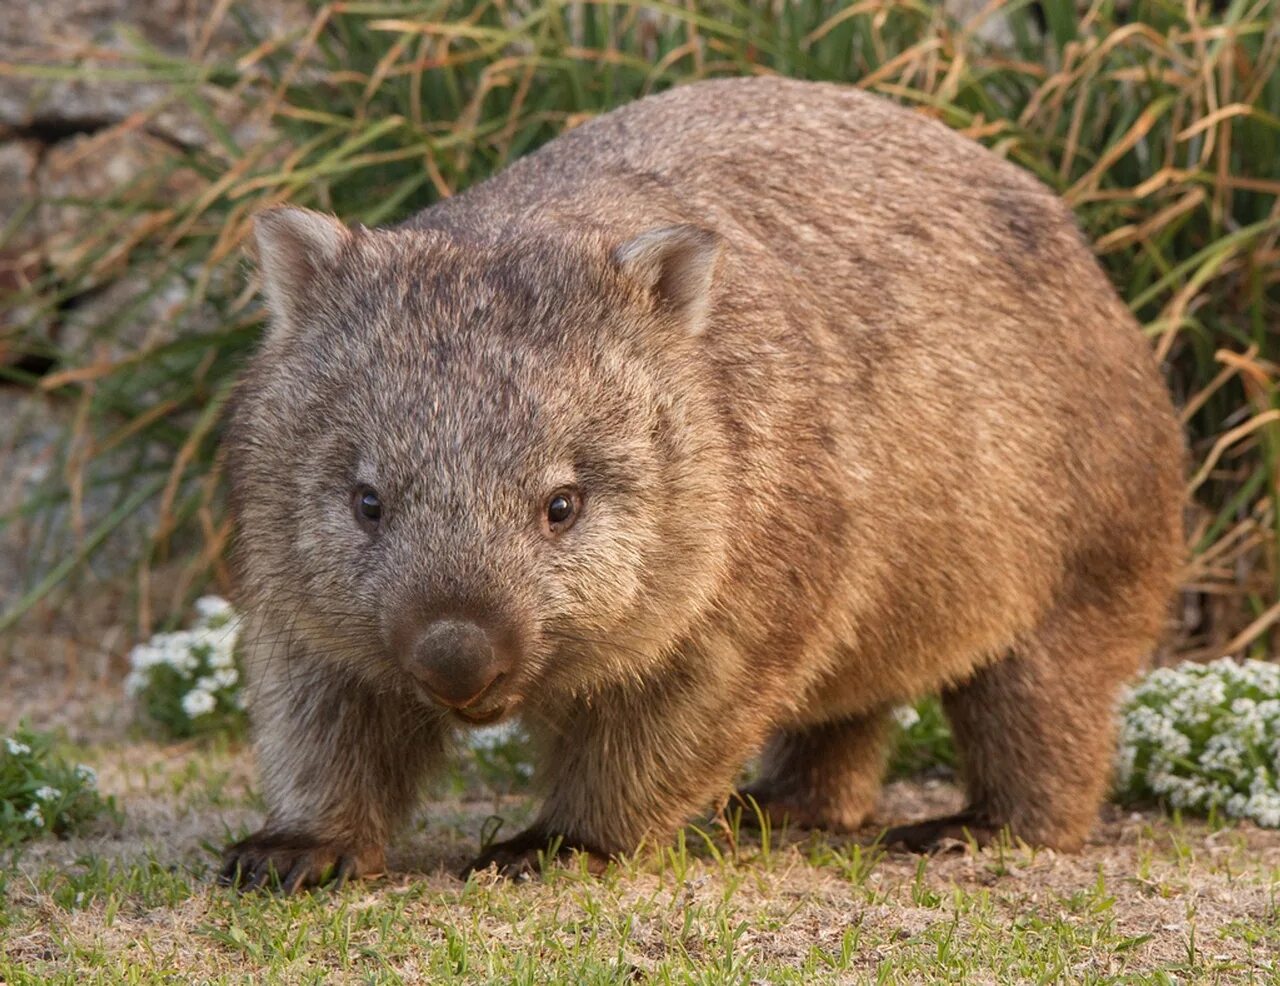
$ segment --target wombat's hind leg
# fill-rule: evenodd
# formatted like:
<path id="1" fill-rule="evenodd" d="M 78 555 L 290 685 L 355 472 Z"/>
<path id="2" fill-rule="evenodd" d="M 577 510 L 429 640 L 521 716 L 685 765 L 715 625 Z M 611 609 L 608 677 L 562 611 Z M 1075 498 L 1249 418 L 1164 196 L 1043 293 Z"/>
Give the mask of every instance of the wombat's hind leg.
<path id="1" fill-rule="evenodd" d="M 904 849 L 909 852 L 928 853 L 972 842 L 981 847 L 994 841 L 1000 830 L 978 809 L 967 809 L 960 812 L 927 820 L 917 823 L 893 827 L 886 831 L 880 840 L 886 847 Z"/>
<path id="2" fill-rule="evenodd" d="M 742 820 L 745 825 L 756 822 L 756 804 L 772 825 L 791 825 L 846 833 L 860 827 L 874 807 L 885 769 L 890 717 L 886 709 L 805 728 L 775 733 L 761 757 L 761 777 L 737 794 L 744 804 Z"/>
<path id="3" fill-rule="evenodd" d="M 884 837 L 885 844 L 900 844 L 913 851 L 931 851 L 951 839 L 971 838 L 981 844 L 992 841 L 1007 826 L 1011 835 L 1030 844 L 1072 851 L 1079 848 L 1090 831 L 1109 779 L 1112 764 L 1114 706 L 1120 685 L 1132 673 L 1149 642 L 1136 635 L 1127 639 L 1089 631 L 1084 620 L 1061 621 L 1021 645 L 1006 659 L 979 669 L 967 682 L 943 692 L 943 703 L 950 720 L 968 796 L 968 808 L 959 814 L 892 829 Z"/>

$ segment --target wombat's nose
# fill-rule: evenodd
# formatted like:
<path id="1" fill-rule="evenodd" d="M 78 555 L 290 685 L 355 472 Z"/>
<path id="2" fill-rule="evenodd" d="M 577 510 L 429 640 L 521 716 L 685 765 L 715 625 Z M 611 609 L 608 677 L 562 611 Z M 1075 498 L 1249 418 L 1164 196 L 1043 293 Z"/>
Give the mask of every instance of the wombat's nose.
<path id="1" fill-rule="evenodd" d="M 458 619 L 441 619 L 430 624 L 418 640 L 411 655 L 410 670 L 439 703 L 455 708 L 465 708 L 478 700 L 502 674 L 509 670 L 511 664 L 496 654 L 488 635 L 481 627 L 471 621 Z"/>

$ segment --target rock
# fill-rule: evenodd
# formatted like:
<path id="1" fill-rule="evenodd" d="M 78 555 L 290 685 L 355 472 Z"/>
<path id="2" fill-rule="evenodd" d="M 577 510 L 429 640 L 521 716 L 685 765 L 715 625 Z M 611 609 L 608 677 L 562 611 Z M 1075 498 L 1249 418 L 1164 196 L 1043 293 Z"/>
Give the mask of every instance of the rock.
<path id="1" fill-rule="evenodd" d="M 0 61 L 22 64 L 76 66 L 76 78 L 8 76 L 0 90 L 0 124 L 23 128 L 44 140 L 81 132 L 94 132 L 137 111 L 154 107 L 169 92 L 166 84 L 110 77 L 121 69 L 136 68 L 129 56 L 140 50 L 196 61 L 228 56 L 249 47 L 257 37 L 268 37 L 303 28 L 311 16 L 302 0 L 264 0 L 240 7 L 256 22 L 250 38 L 233 17 L 227 16 L 230 6 L 209 0 L 13 0 L 0 5 Z M 179 104 L 157 115 L 155 124 L 175 138 L 193 145 L 206 139 L 201 125 Z"/>
<path id="2" fill-rule="evenodd" d="M 40 146 L 33 142 L 20 140 L 0 143 L 0 268 L 0 299 L 10 299 L 32 285 L 44 268 L 42 244 L 37 203 L 37 172 Z M 19 325 L 33 317 L 31 312 L 12 303 L 0 303 L 0 333 Z M 8 363 L 7 355 L 14 349 L 0 334 L 0 365 Z"/>

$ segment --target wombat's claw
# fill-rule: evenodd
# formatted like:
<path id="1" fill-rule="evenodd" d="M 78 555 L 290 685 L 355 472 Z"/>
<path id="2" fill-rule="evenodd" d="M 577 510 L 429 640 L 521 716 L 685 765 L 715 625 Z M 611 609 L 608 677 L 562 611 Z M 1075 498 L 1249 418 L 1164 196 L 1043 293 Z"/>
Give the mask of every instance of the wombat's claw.
<path id="1" fill-rule="evenodd" d="M 490 849 L 474 859 L 458 875 L 465 880 L 473 873 L 482 872 L 495 867 L 498 876 L 505 879 L 521 881 L 530 879 L 540 871 L 539 851 L 533 849 L 516 852 Z"/>
<path id="2" fill-rule="evenodd" d="M 543 861 L 562 860 L 577 852 L 587 857 L 587 871 L 597 876 L 604 872 L 608 864 L 607 855 L 561 838 L 552 853 L 552 848 L 558 839 L 538 829 L 530 829 L 502 842 L 495 843 L 465 866 L 458 876 L 464 880 L 472 874 L 495 867 L 500 877 L 513 880 L 527 880 L 541 872 Z"/>
<path id="3" fill-rule="evenodd" d="M 244 892 L 277 887 L 282 894 L 290 895 L 306 888 L 330 884 L 339 889 L 350 879 L 376 875 L 383 867 L 383 854 L 380 846 L 353 851 L 348 847 L 308 841 L 295 836 L 258 833 L 231 846 L 225 851 L 218 881 L 221 885 L 234 887 Z"/>
<path id="4" fill-rule="evenodd" d="M 994 841 L 1000 830 L 976 812 L 966 811 L 913 824 L 893 827 L 886 831 L 880 841 L 885 847 L 909 852 L 930 854 L 962 848 L 972 842 L 981 847 Z"/>

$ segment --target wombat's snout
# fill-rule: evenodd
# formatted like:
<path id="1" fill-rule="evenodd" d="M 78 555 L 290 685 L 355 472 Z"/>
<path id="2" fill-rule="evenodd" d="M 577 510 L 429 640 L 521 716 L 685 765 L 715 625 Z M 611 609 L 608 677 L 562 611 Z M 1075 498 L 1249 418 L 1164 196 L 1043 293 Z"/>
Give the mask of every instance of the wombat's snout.
<path id="1" fill-rule="evenodd" d="M 480 700 L 497 680 L 511 669 L 511 660 L 495 648 L 487 632 L 479 625 L 467 619 L 439 619 L 429 624 L 413 646 L 407 662 L 408 669 L 434 698 L 443 705 L 456 709 L 465 709 Z"/>

